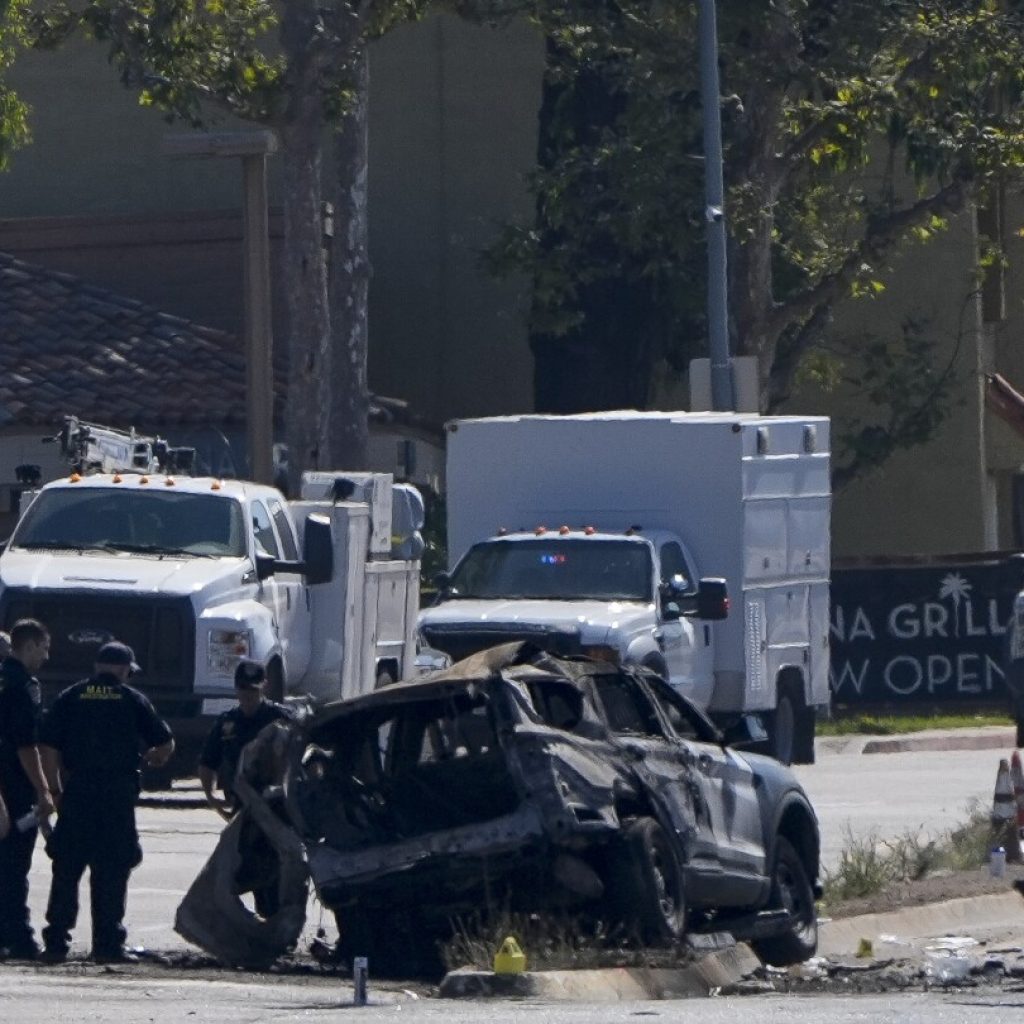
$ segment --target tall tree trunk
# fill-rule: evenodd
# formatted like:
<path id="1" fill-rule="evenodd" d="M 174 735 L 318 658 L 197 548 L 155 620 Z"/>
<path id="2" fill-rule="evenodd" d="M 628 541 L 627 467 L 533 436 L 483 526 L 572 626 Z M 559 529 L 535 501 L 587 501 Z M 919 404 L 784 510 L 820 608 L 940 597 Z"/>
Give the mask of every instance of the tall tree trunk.
<path id="1" fill-rule="evenodd" d="M 365 43 L 355 61 L 353 72 L 355 98 L 351 108 L 342 121 L 337 137 L 336 152 L 337 171 L 335 213 L 335 233 L 332 248 L 330 291 L 333 336 L 331 401 L 332 453 L 340 468 L 360 470 L 368 467 L 368 436 L 369 398 L 367 370 L 368 364 L 368 294 L 370 275 L 368 244 L 368 127 L 369 61 Z"/>
<path id="2" fill-rule="evenodd" d="M 302 471 L 331 465 L 328 425 L 331 352 L 326 262 L 323 244 L 321 174 L 321 134 L 323 126 L 318 97 L 314 98 L 302 117 L 281 128 L 284 186 L 284 287 L 288 321 L 287 326 L 289 374 L 285 420 L 288 449 L 290 494 L 298 495 Z"/>
<path id="3" fill-rule="evenodd" d="M 288 482 L 291 495 L 299 494 L 302 471 L 331 465 L 329 422 L 330 400 L 331 337 L 326 253 L 324 249 L 322 167 L 324 112 L 314 45 L 319 13 L 312 0 L 296 0 L 284 5 L 280 40 L 288 62 L 291 100 L 279 130 L 282 147 L 284 234 L 283 270 L 287 326 L 289 374 L 284 434 L 288 445 Z"/>

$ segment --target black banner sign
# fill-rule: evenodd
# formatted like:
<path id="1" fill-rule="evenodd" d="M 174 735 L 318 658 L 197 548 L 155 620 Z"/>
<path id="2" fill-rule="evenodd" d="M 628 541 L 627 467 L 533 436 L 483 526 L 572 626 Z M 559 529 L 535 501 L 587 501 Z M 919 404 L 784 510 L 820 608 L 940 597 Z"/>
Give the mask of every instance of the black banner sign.
<path id="1" fill-rule="evenodd" d="M 979 560 L 938 564 L 833 568 L 831 590 L 831 690 L 834 704 L 901 704 L 918 703 L 1005 704 L 1008 698 L 1004 674 L 1006 631 L 1016 593 L 1024 586 L 1024 562 L 1019 557 Z"/>

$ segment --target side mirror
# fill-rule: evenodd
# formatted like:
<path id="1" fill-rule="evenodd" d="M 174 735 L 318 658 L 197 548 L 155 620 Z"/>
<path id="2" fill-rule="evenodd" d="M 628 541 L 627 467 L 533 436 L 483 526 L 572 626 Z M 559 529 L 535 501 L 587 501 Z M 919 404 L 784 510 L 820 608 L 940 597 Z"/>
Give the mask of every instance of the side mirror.
<path id="1" fill-rule="evenodd" d="M 730 604 L 727 589 L 726 579 L 721 578 L 702 578 L 699 582 L 694 616 L 699 619 L 712 621 L 725 619 L 728 615 Z"/>
<path id="2" fill-rule="evenodd" d="M 723 745 L 738 749 L 751 748 L 760 746 L 767 742 L 768 735 L 760 718 L 756 715 L 746 714 L 728 726 L 724 731 L 722 740 Z"/>
<path id="3" fill-rule="evenodd" d="M 432 582 L 439 594 L 445 593 L 449 590 L 451 582 L 451 574 L 446 571 L 439 571 L 432 577 Z"/>
<path id="4" fill-rule="evenodd" d="M 304 558 L 303 571 L 308 585 L 317 585 L 331 582 L 334 572 L 334 553 L 333 538 L 330 518 L 320 514 L 311 514 L 306 519 L 304 532 L 303 551 Z"/>
<path id="5" fill-rule="evenodd" d="M 266 552 L 258 551 L 255 557 L 255 563 L 257 579 L 262 582 L 274 575 L 276 570 L 276 560 Z"/>

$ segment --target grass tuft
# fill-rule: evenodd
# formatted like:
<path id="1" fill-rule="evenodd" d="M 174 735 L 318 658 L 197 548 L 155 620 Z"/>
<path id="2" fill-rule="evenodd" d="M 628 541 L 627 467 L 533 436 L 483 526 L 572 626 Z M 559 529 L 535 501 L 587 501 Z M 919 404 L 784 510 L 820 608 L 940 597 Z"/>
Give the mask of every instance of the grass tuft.
<path id="1" fill-rule="evenodd" d="M 825 873 L 822 903 L 826 906 L 834 906 L 847 900 L 862 898 L 880 893 L 892 884 L 920 879 L 937 872 L 980 868 L 987 863 L 990 849 L 997 838 L 988 812 L 978 801 L 969 806 L 968 820 L 934 838 L 928 838 L 920 833 L 908 832 L 894 839 L 881 840 L 877 835 L 854 837 L 847 829 L 846 842 L 836 871 Z"/>
<path id="2" fill-rule="evenodd" d="M 893 735 L 938 729 L 973 728 L 983 726 L 1013 726 L 1013 721 L 1008 715 L 995 712 L 971 714 L 955 714 L 937 713 L 932 715 L 918 714 L 890 714 L 882 715 L 858 713 L 821 721 L 816 724 L 816 733 L 820 736 L 869 735 Z"/>

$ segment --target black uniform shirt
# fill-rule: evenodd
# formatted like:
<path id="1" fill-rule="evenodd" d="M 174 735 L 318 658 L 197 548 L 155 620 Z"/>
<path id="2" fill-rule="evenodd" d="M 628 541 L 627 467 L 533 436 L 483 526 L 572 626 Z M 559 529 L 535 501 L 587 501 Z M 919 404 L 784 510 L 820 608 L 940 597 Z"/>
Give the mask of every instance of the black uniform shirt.
<path id="1" fill-rule="evenodd" d="M 9 810 L 14 816 L 26 812 L 35 803 L 34 788 L 18 759 L 18 750 L 38 744 L 41 718 L 41 699 L 39 683 L 18 659 L 8 655 L 0 666 L 0 791 L 9 805 Z"/>
<path id="2" fill-rule="evenodd" d="M 141 752 L 168 742 L 173 737 L 170 728 L 156 713 L 150 701 L 141 693 L 109 673 L 102 673 L 73 685 L 61 693 L 43 722 L 40 742 L 59 750 L 64 765 L 71 778 L 100 784 L 135 780 L 139 769 Z"/>
<path id="3" fill-rule="evenodd" d="M 219 773 L 225 791 L 229 791 L 240 759 L 242 749 L 261 732 L 264 727 L 272 722 L 289 718 L 288 710 L 284 706 L 264 699 L 251 717 L 244 715 L 238 706 L 219 715 L 204 745 L 200 758 L 201 765 Z"/>

